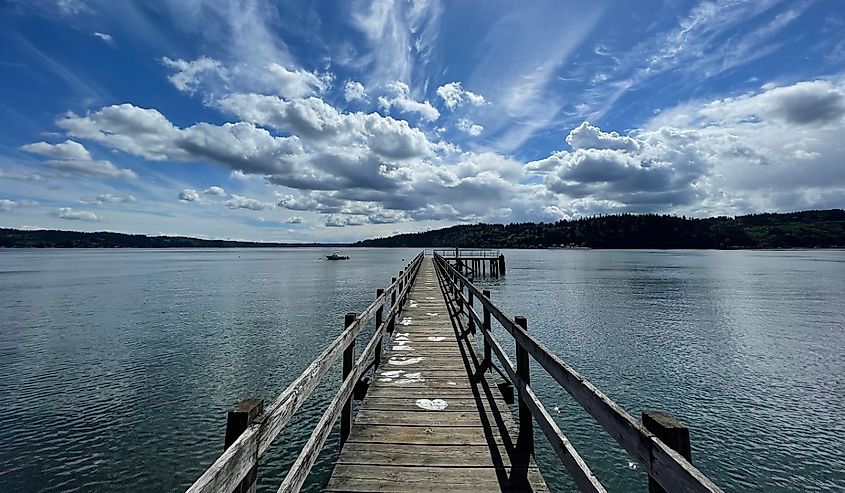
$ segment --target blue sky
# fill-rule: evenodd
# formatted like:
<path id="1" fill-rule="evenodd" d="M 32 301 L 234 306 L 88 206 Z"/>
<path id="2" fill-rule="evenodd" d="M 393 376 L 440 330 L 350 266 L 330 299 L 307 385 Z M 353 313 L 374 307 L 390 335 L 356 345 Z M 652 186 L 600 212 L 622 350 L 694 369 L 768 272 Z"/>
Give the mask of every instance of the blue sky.
<path id="1" fill-rule="evenodd" d="M 345 241 L 469 222 L 545 221 L 619 212 L 665 212 L 692 216 L 845 207 L 845 11 L 840 0 L 586 1 L 400 1 L 274 2 L 262 0 L 193 1 L 8 0 L 0 5 L 0 226 L 111 231 L 273 241 Z"/>

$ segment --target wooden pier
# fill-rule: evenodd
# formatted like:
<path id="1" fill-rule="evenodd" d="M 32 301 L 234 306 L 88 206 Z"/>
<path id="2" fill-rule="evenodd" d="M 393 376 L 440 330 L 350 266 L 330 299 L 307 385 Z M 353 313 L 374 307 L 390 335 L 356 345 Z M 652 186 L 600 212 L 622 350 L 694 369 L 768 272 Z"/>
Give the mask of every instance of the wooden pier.
<path id="1" fill-rule="evenodd" d="M 497 388 L 486 379 L 469 332 L 462 333 L 453 326 L 448 308 L 432 260 L 425 259 L 401 318 L 346 440 L 326 491 L 548 491 L 532 459 L 528 447 L 519 447 L 510 437 L 516 435 L 512 417 Z"/>
<path id="2" fill-rule="evenodd" d="M 266 408 L 262 399 L 244 399 L 228 415 L 224 452 L 187 491 L 192 492 L 254 492 L 259 477 L 258 460 L 336 361 L 343 358 L 343 382 L 277 490 L 281 492 L 298 492 L 339 419 L 341 451 L 325 491 L 388 492 L 438 491 L 549 491 L 534 458 L 535 422 L 580 491 L 604 492 L 605 488 L 574 449 L 531 388 L 530 363 L 532 359 L 572 396 L 649 475 L 649 491 L 717 492 L 721 490 L 691 464 L 688 429 L 668 415 L 646 411 L 641 424 L 530 335 L 525 317 L 507 317 L 491 300 L 490 292 L 480 290 L 471 282 L 472 275 L 504 275 L 504 259 L 500 252 L 466 255 L 453 249 L 418 255 L 361 314 L 347 313 L 342 331 L 293 383 Z M 493 335 L 492 324 L 495 320 L 515 340 L 515 365 Z M 355 348 L 357 337 L 367 322 L 375 322 L 374 335 L 360 351 Z M 516 419 L 506 403 L 512 400 L 515 389 L 518 403 Z M 470 260 L 489 261 L 489 271 Z M 363 401 L 353 417 L 353 399 Z"/>

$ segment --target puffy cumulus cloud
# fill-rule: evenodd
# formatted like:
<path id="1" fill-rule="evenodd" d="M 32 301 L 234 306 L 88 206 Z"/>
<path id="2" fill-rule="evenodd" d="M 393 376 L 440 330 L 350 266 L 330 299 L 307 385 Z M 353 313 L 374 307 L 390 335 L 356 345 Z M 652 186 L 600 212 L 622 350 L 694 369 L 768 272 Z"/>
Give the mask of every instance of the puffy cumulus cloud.
<path id="1" fill-rule="evenodd" d="M 333 80 L 333 75 L 326 73 L 311 72 L 303 69 L 297 69 L 291 70 L 281 64 L 275 63 L 270 63 L 267 68 L 269 74 L 268 81 L 275 93 L 286 98 L 299 98 L 316 94 L 321 94 L 330 88 Z"/>
<path id="2" fill-rule="evenodd" d="M 19 149 L 29 152 L 60 160 L 78 160 L 87 161 L 93 159 L 88 150 L 81 144 L 72 140 L 67 140 L 64 143 L 52 144 L 43 141 L 24 145 Z"/>
<path id="3" fill-rule="evenodd" d="M 85 116 L 69 113 L 58 120 L 56 124 L 75 137 L 94 140 L 115 149 L 151 160 L 198 161 L 214 162 L 244 173 L 270 175 L 285 175 L 293 172 L 299 159 L 304 151 L 297 137 L 275 137 L 266 130 L 244 122 L 216 125 L 201 123 L 182 129 L 175 126 L 156 110 L 140 108 L 129 104 L 108 106 Z"/>
<path id="4" fill-rule="evenodd" d="M 389 171 L 403 176 L 401 187 L 394 192 L 370 189 L 350 189 L 303 192 L 280 196 L 279 206 L 293 210 L 313 211 L 333 215 L 342 214 L 366 217 L 369 224 L 393 223 L 411 220 L 446 220 L 455 221 L 506 220 L 515 216 L 520 218 L 537 215 L 537 202 L 553 196 L 541 185 L 525 185 L 518 182 L 523 178 L 521 162 L 492 153 L 465 153 L 455 162 L 445 163 L 421 162 Z"/>
<path id="5" fill-rule="evenodd" d="M 386 87 L 389 96 L 381 96 L 378 98 L 379 106 L 388 111 L 395 106 L 401 113 L 417 113 L 424 119 L 430 121 L 436 121 L 440 116 L 439 111 L 428 101 L 417 101 L 411 97 L 409 86 L 403 82 L 395 81 L 387 84 Z"/>
<path id="6" fill-rule="evenodd" d="M 460 130 L 472 136 L 478 136 L 483 132 L 484 128 L 482 125 L 474 123 L 469 120 L 464 118 L 458 120 L 456 127 Z"/>
<path id="7" fill-rule="evenodd" d="M 186 202 L 195 202 L 200 200 L 200 196 L 198 192 L 193 189 L 183 189 L 179 194 L 179 200 Z"/>
<path id="8" fill-rule="evenodd" d="M 59 171 L 97 178 L 133 179 L 138 177 L 132 169 L 120 169 L 108 160 L 93 160 L 89 151 L 81 144 L 70 139 L 64 142 L 56 144 L 51 144 L 42 141 L 21 146 L 21 150 L 48 157 L 54 158 L 41 163 Z"/>
<path id="9" fill-rule="evenodd" d="M 270 202 L 263 202 L 256 199 L 241 196 L 233 194 L 230 199 L 223 203 L 230 209 L 237 209 L 260 210 L 271 209 L 275 208 L 275 204 Z"/>
<path id="10" fill-rule="evenodd" d="M 591 125 L 587 122 L 583 122 L 580 126 L 574 129 L 567 135 L 566 142 L 575 149 L 599 149 L 620 150 L 632 152 L 638 151 L 640 144 L 636 139 L 629 137 L 620 135 L 616 132 L 605 132 L 597 127 Z"/>
<path id="11" fill-rule="evenodd" d="M 365 87 L 361 82 L 349 80 L 345 82 L 344 89 L 344 98 L 347 102 L 358 101 L 365 101 L 368 99 Z"/>
<path id="12" fill-rule="evenodd" d="M 66 207 L 56 209 L 53 213 L 54 216 L 62 219 L 90 221 L 100 221 L 104 219 L 93 212 L 88 211 L 76 210 Z"/>
<path id="13" fill-rule="evenodd" d="M 226 196 L 226 192 L 225 192 L 224 188 L 217 186 L 212 186 L 203 191 L 204 194 L 209 195 Z"/>
<path id="14" fill-rule="evenodd" d="M 107 203 L 132 203 L 138 200 L 132 195 L 116 195 L 109 193 L 105 193 L 96 196 L 80 199 L 81 203 L 92 205 L 99 205 Z"/>
<path id="15" fill-rule="evenodd" d="M 840 162 L 845 149 L 845 84 L 840 81 L 807 81 L 783 87 L 765 86 L 758 92 L 709 102 L 690 103 L 664 111 L 645 126 L 625 136 L 584 123 L 570 132 L 566 139 L 574 150 L 557 152 L 547 158 L 528 163 L 526 172 L 544 176 L 544 183 L 549 191 L 560 196 L 565 209 L 570 212 L 589 213 L 620 211 L 668 211 L 696 214 L 737 214 L 762 210 L 792 210 L 819 207 L 838 207 L 845 196 L 845 169 Z"/>
<path id="16" fill-rule="evenodd" d="M 481 106 L 486 102 L 483 96 L 464 89 L 461 82 L 457 81 L 445 84 L 437 88 L 436 93 L 443 101 L 446 106 L 450 109 L 454 109 L 462 105 L 466 102 L 475 106 Z"/>
<path id="17" fill-rule="evenodd" d="M 290 224 L 301 224 L 305 221 L 302 217 L 298 216 L 291 216 L 284 220 L 285 223 Z"/>
<path id="18" fill-rule="evenodd" d="M 781 87 L 769 85 L 764 86 L 761 93 L 744 95 L 736 98 L 730 98 L 714 101 L 701 107 L 697 113 L 700 118 L 708 118 L 718 122 L 751 122 L 760 120 L 779 120 L 790 125 L 822 125 L 841 122 L 845 111 L 845 92 L 841 83 L 837 84 L 827 80 L 817 80 L 815 81 L 804 81 L 788 86 Z"/>
<path id="19" fill-rule="evenodd" d="M 362 225 L 367 223 L 367 219 L 365 216 L 345 215 L 327 215 L 324 222 L 326 227 L 336 227 L 357 226 Z"/>
<path id="20" fill-rule="evenodd" d="M 376 113 L 342 113 L 319 98 L 298 99 L 289 101 L 278 97 L 255 94 L 233 94 L 222 99 L 219 103 L 222 108 L 249 122 L 292 133 L 307 141 L 314 147 L 359 147 L 364 146 L 384 158 L 391 159 L 406 159 L 428 156 L 432 151 L 431 145 L 423 132 L 410 126 L 407 121 L 382 116 Z"/>
<path id="21" fill-rule="evenodd" d="M 160 62 L 167 67 L 176 71 L 172 75 L 168 76 L 168 80 L 180 91 L 190 93 L 194 93 L 202 82 L 202 77 L 209 75 L 216 75 L 223 78 L 226 77 L 227 71 L 219 61 L 208 57 L 204 56 L 192 61 L 187 61 L 183 59 L 172 59 L 168 57 L 163 57 Z"/>

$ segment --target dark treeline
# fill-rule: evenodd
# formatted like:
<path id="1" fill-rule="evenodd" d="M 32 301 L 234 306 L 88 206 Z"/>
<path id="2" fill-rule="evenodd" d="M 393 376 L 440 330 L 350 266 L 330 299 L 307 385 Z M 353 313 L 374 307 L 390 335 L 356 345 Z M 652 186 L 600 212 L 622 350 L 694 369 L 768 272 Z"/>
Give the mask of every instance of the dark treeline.
<path id="1" fill-rule="evenodd" d="M 291 247 L 320 246 L 316 244 L 299 244 L 271 243 L 218 240 L 209 240 L 187 237 L 157 236 L 153 237 L 149 236 L 108 232 L 96 232 L 92 233 L 54 230 L 21 230 L 0 228 L 0 247 L 61 248 L 179 248 L 200 247 L 204 248 L 213 247 Z"/>
<path id="2" fill-rule="evenodd" d="M 480 224 L 455 226 L 437 230 L 362 241 L 355 246 L 402 247 L 527 248 L 546 248 L 560 246 L 575 246 L 595 248 L 658 248 L 662 249 L 685 248 L 693 249 L 845 247 L 845 210 L 835 209 L 777 214 L 769 213 L 732 217 L 695 218 L 650 214 L 631 214 L 611 215 L 548 223 Z"/>

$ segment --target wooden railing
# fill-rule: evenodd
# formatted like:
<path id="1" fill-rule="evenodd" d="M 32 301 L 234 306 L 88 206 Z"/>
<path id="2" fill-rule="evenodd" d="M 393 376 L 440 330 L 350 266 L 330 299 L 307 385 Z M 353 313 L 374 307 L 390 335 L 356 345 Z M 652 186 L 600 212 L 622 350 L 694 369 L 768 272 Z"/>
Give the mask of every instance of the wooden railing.
<path id="1" fill-rule="evenodd" d="M 456 258 L 469 257 L 480 258 L 497 258 L 501 255 L 499 250 L 485 249 L 466 249 L 454 248 L 448 249 L 433 249 L 432 251 L 434 255 L 438 255 L 443 257 Z"/>
<path id="2" fill-rule="evenodd" d="M 423 256 L 423 252 L 413 259 L 388 288 L 377 290 L 375 301 L 359 315 L 348 313 L 345 318 L 343 331 L 264 411 L 261 399 L 248 399 L 238 404 L 229 414 L 224 452 L 187 491 L 191 493 L 211 492 L 224 493 L 254 490 L 258 460 L 316 387 L 332 365 L 343 353 L 343 381 L 279 488 L 278 492 L 294 492 L 299 491 L 338 418 L 341 417 L 341 444 L 348 436 L 352 421 L 351 408 L 353 391 L 363 375 L 381 360 L 382 336 L 393 329 L 397 317 L 418 272 Z M 371 319 L 375 319 L 375 332 L 358 358 L 354 360 L 356 338 L 361 330 Z M 373 357 L 373 365 L 366 364 Z M 386 305 L 390 308 L 384 313 Z"/>
<path id="3" fill-rule="evenodd" d="M 480 290 L 466 277 L 436 252 L 433 258 L 437 269 L 459 311 L 466 314 L 470 331 L 480 330 L 483 336 L 484 363 L 490 365 L 491 353 L 495 353 L 500 364 L 519 394 L 519 440 L 533 450 L 533 418 L 548 439 L 555 453 L 564 465 L 581 491 L 604 492 L 604 488 L 566 437 L 535 394 L 530 384 L 529 355 L 598 422 L 649 475 L 649 491 L 717 492 L 721 491 L 714 483 L 690 463 L 688 430 L 670 417 L 655 413 L 644 413 L 644 420 L 652 429 L 647 428 L 599 390 L 576 371 L 551 352 L 538 340 L 528 333 L 525 317 L 510 318 L 490 300 L 490 291 Z M 491 317 L 496 319 L 504 330 L 514 338 L 517 363 L 515 367 L 491 331 Z M 476 299 L 482 308 L 482 316 L 475 311 L 474 306 Z M 679 452 L 663 442 L 671 442 Z M 680 444 L 673 443 L 679 438 Z"/>

